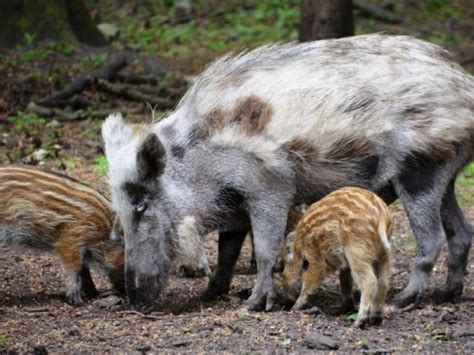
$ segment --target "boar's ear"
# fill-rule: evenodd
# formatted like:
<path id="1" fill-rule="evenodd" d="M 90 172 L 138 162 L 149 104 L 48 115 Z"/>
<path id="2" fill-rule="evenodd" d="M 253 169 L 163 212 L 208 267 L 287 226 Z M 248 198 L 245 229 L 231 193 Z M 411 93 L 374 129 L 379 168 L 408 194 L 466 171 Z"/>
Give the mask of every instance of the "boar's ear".
<path id="1" fill-rule="evenodd" d="M 104 140 L 105 146 L 105 151 L 108 158 L 109 158 L 119 149 L 130 141 L 133 136 L 133 132 L 131 127 L 123 121 L 121 113 L 115 113 L 108 116 L 102 126 L 102 135 Z"/>
<path id="2" fill-rule="evenodd" d="M 144 140 L 138 150 L 137 157 L 137 169 L 140 180 L 146 180 L 153 179 L 162 175 L 166 164 L 166 152 L 164 147 L 155 133 L 150 133 Z"/>

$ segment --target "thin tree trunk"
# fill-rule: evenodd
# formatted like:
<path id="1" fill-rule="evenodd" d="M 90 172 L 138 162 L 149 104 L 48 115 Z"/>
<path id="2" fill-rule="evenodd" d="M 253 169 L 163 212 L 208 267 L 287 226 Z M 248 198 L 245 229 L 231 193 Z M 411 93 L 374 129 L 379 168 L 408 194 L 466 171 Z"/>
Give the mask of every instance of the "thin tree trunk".
<path id="1" fill-rule="evenodd" d="M 299 36 L 300 41 L 308 41 L 321 39 L 338 38 L 354 35 L 353 14 L 353 7 L 352 0 L 301 0 L 301 10 Z"/>

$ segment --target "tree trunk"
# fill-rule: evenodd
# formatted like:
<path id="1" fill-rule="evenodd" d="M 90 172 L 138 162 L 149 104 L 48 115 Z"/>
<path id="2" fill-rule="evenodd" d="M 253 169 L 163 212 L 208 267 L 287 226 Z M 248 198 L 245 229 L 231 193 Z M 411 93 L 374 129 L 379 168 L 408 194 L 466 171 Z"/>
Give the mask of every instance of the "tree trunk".
<path id="1" fill-rule="evenodd" d="M 0 12 L 2 15 L 2 20 L 0 23 L 0 48 L 11 48 L 21 43 L 26 34 L 34 35 L 35 40 L 47 40 L 73 43 L 77 41 L 94 46 L 101 46 L 106 44 L 105 39 L 95 26 L 85 5 L 83 0 L 8 0 L 4 1 L 0 1 Z"/>
<path id="2" fill-rule="evenodd" d="M 300 8 L 301 12 L 300 18 L 299 37 L 299 41 L 308 41 L 321 39 L 338 38 L 354 35 L 353 16 L 353 7 L 352 0 L 302 0 Z"/>

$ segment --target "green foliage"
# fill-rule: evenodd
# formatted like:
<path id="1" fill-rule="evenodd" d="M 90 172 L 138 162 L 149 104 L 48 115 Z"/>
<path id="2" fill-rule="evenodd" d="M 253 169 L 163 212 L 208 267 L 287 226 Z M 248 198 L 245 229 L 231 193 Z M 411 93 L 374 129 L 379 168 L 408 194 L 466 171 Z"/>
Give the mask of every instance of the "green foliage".
<path id="1" fill-rule="evenodd" d="M 449 18 L 458 19 L 460 15 L 460 8 L 454 4 L 449 0 L 425 0 L 421 2 L 420 9 L 421 16 L 427 19 L 440 20 L 447 17 Z"/>
<path id="2" fill-rule="evenodd" d="M 104 155 L 100 155 L 95 158 L 95 168 L 97 171 L 101 176 L 105 176 L 107 173 L 107 160 L 105 156 Z"/>
<path id="3" fill-rule="evenodd" d="M 285 41 L 297 39 L 297 27 L 299 15 L 299 0 L 270 0 L 265 2 L 257 2 L 252 6 L 244 6 L 239 3 L 231 6 L 225 3 L 219 4 L 213 9 L 213 13 L 209 14 L 205 1 L 195 1 L 194 5 L 197 12 L 202 11 L 203 15 L 194 20 L 183 24 L 176 24 L 169 20 L 174 16 L 172 9 L 156 11 L 157 15 L 145 18 L 138 16 L 128 18 L 122 32 L 121 40 L 131 45 L 134 50 L 147 52 L 151 54 L 157 53 L 174 55 L 176 54 L 191 53 L 204 48 L 217 52 L 222 52 L 231 47 L 235 48 L 243 45 L 252 47 L 273 41 Z"/>
<path id="4" fill-rule="evenodd" d="M 99 54 L 95 54 L 87 56 L 86 58 L 82 60 L 82 65 L 89 69 L 97 69 L 104 65 L 107 61 L 108 57 L 108 53 L 103 53 Z"/>
<path id="5" fill-rule="evenodd" d="M 356 312 L 357 313 L 353 313 L 348 316 L 347 315 L 347 320 L 355 322 L 358 318 L 358 313 Z"/>
<path id="6" fill-rule="evenodd" d="M 36 34 L 25 33 L 24 36 L 24 43 L 28 46 L 30 46 L 34 44 L 36 40 Z"/>
<path id="7" fill-rule="evenodd" d="M 21 111 L 17 111 L 15 115 L 8 117 L 8 122 L 14 126 L 16 130 L 26 133 L 28 133 L 28 129 L 39 126 L 44 126 L 48 123 L 45 119 L 40 117 L 35 114 L 26 113 Z"/>
<path id="8" fill-rule="evenodd" d="M 74 51 L 74 47 L 71 45 L 67 43 L 61 42 L 59 42 L 54 45 L 54 50 L 68 56 L 72 55 Z"/>
<path id="9" fill-rule="evenodd" d="M 22 53 L 20 59 L 21 57 L 21 62 L 24 64 L 39 61 L 44 61 L 48 60 L 50 56 L 50 52 L 48 50 L 44 49 L 29 49 Z"/>
<path id="10" fill-rule="evenodd" d="M 5 333 L 0 332 L 0 352 L 5 353 L 7 352 L 7 345 L 13 341 L 13 338 L 9 335 Z"/>
<path id="11" fill-rule="evenodd" d="M 461 173 L 457 181 L 458 184 L 466 186 L 474 186 L 474 163 L 470 163 Z"/>

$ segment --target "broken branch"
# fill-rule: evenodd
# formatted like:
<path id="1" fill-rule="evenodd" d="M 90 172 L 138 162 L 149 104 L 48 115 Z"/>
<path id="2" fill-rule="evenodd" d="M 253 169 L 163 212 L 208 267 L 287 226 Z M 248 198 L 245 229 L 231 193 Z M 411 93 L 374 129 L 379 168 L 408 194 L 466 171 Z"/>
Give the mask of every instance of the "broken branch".
<path id="1" fill-rule="evenodd" d="M 353 2 L 354 8 L 358 9 L 362 14 L 378 19 L 385 22 L 397 24 L 403 22 L 403 18 L 400 17 L 388 11 L 373 4 L 371 4 L 361 0 L 354 0 Z"/>

